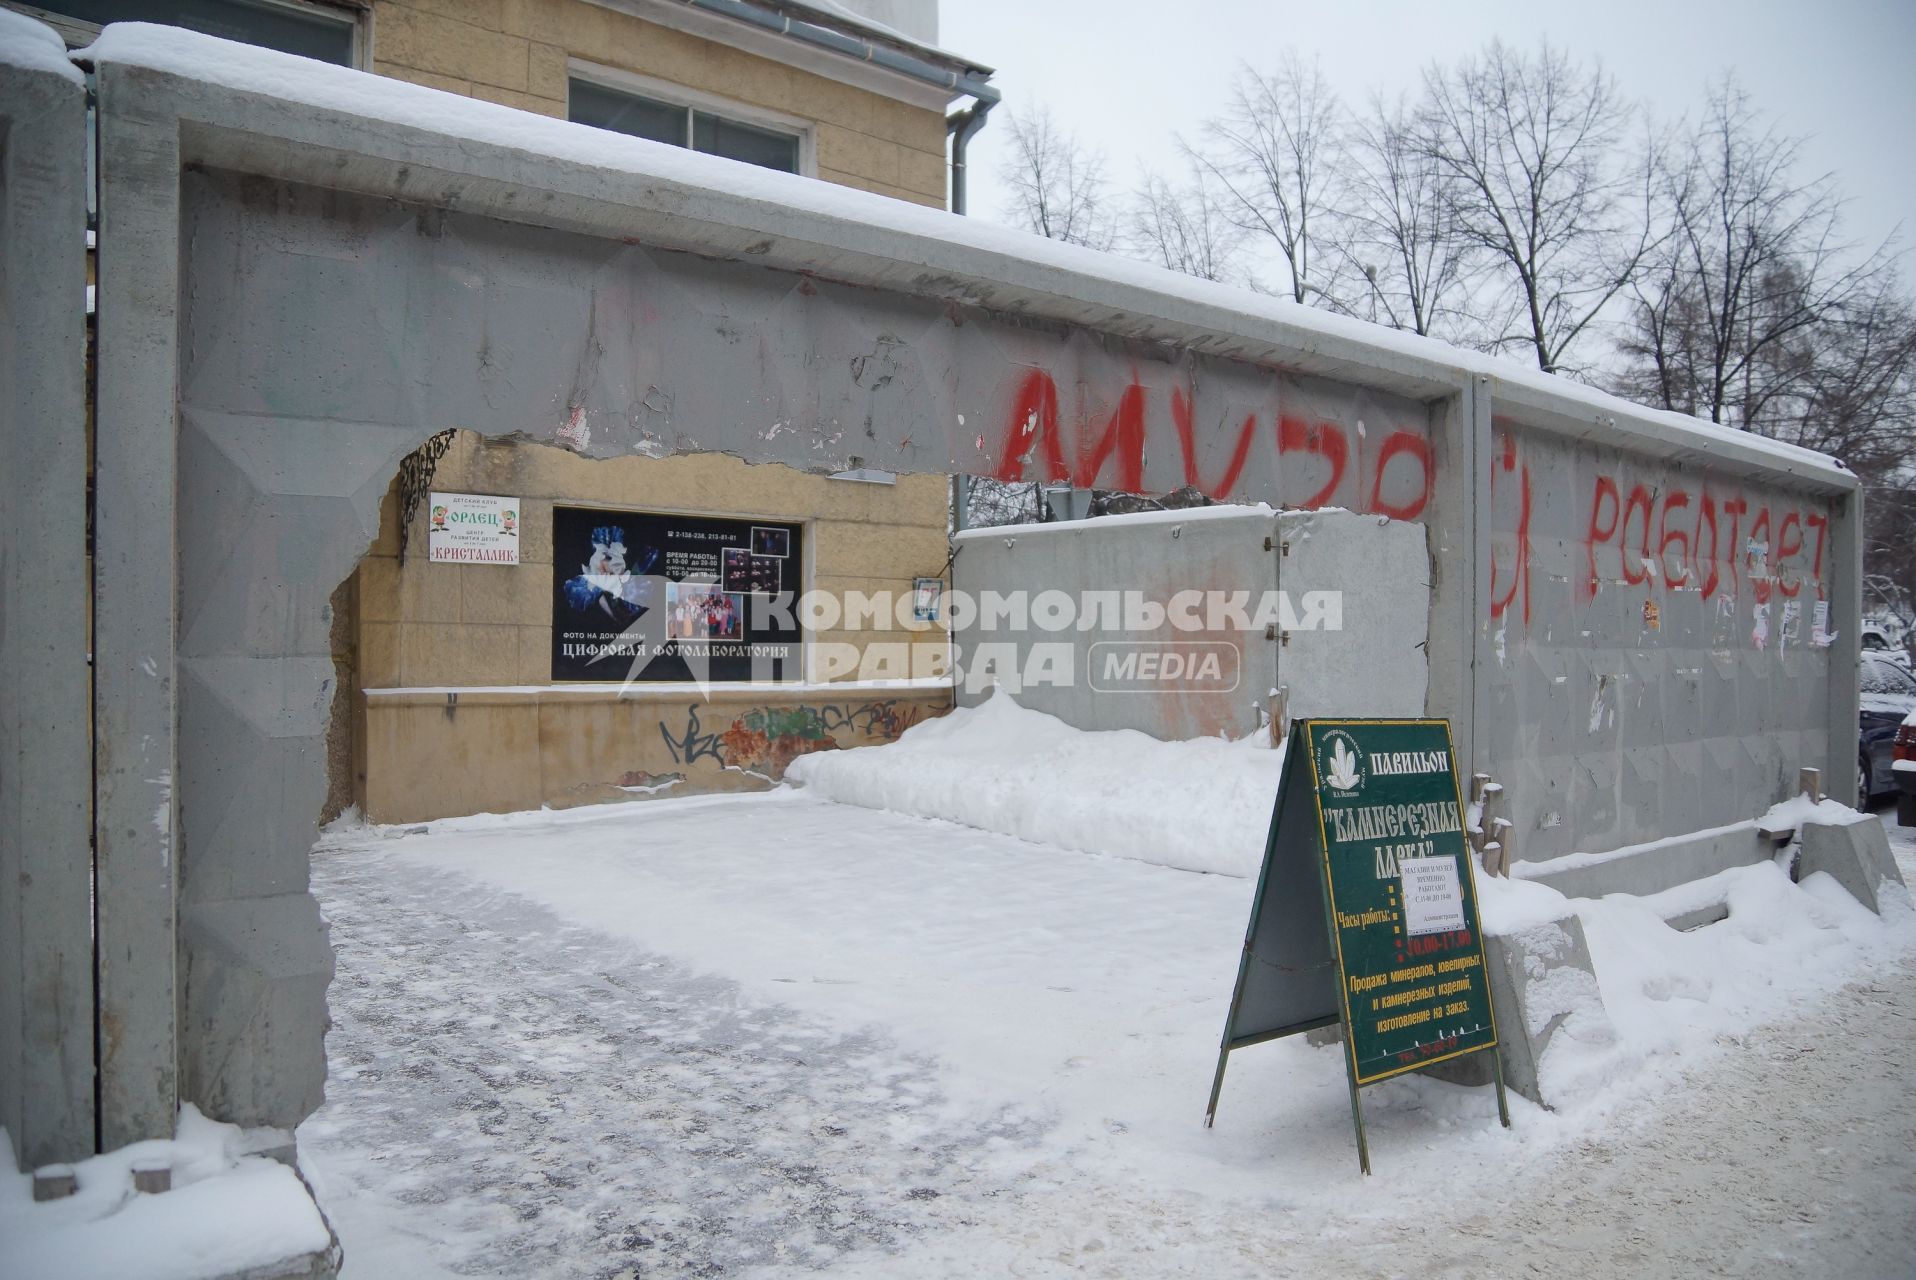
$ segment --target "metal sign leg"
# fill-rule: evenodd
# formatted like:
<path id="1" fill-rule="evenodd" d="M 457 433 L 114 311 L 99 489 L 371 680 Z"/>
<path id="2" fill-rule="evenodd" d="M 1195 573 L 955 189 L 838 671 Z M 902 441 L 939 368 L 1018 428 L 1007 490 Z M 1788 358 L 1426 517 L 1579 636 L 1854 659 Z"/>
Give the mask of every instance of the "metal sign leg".
<path id="1" fill-rule="evenodd" d="M 1364 1120 L 1361 1103 L 1361 1091 L 1353 1074 L 1349 1078 L 1352 1112 L 1361 1171 L 1366 1177 L 1371 1173 Z"/>
<path id="2" fill-rule="evenodd" d="M 1227 1045 L 1220 1047 L 1219 1056 L 1205 1116 L 1205 1128 L 1212 1127 L 1220 1095 L 1228 1058 L 1229 1049 Z"/>
<path id="3" fill-rule="evenodd" d="M 1511 1122 L 1507 1102 L 1500 1050 L 1496 1046 L 1488 1050 L 1492 1058 L 1498 1111 L 1502 1127 L 1511 1128 Z"/>

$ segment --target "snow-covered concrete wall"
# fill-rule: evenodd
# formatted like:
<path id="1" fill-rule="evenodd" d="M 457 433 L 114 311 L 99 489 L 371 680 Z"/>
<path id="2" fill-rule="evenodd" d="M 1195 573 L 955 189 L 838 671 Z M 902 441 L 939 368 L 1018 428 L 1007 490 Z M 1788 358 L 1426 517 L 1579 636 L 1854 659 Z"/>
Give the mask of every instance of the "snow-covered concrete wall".
<path id="1" fill-rule="evenodd" d="M 303 873 L 323 790 L 329 596 L 374 538 L 378 500 L 403 454 L 445 426 L 553 442 L 590 458 L 712 450 L 824 472 L 859 467 L 1068 480 L 1082 486 L 1164 492 L 1191 483 L 1211 496 L 1350 510 L 1425 526 L 1429 597 L 1427 712 L 1454 719 L 1459 755 L 1509 776 L 1550 732 L 1561 761 L 1599 776 L 1560 808 L 1534 803 L 1526 820 L 1580 848 L 1772 801 L 1766 769 L 1698 770 L 1698 801 L 1651 774 L 1658 753 L 1704 753 L 1666 716 L 1639 760 L 1640 738 L 1605 736 L 1582 701 L 1614 686 L 1645 703 L 1665 699 L 1696 659 L 1659 650 L 1661 628 L 1634 649 L 1621 624 L 1647 603 L 1601 587 L 1585 602 L 1572 589 L 1582 555 L 1633 591 L 1635 570 L 1601 560 L 1612 545 L 1642 548 L 1639 484 L 1743 494 L 1771 512 L 1772 558 L 1818 514 L 1828 521 L 1826 695 L 1780 696 L 1745 724 L 1844 791 L 1856 714 L 1857 484 L 1826 458 L 1622 402 L 1512 364 L 902 203 L 162 28 L 113 28 L 91 54 L 99 75 L 101 251 L 97 569 L 100 883 L 102 1083 L 112 1141 L 164 1131 L 183 1092 L 221 1118 L 290 1124 L 316 1099 L 326 942 Z M 1591 639 L 1562 669 L 1510 667 L 1508 571 L 1529 572 L 1530 637 Z M 1740 651 L 1721 661 L 1721 687 L 1754 704 L 1772 673 Z M 1528 459 L 1534 483 L 1527 535 L 1498 534 L 1499 515 Z M 1595 467 L 1613 455 L 1642 472 L 1616 475 L 1615 533 Z M 1578 681 L 1577 717 L 1533 690 Z M 1514 463 L 1498 444 L 1497 416 L 1519 424 Z"/>

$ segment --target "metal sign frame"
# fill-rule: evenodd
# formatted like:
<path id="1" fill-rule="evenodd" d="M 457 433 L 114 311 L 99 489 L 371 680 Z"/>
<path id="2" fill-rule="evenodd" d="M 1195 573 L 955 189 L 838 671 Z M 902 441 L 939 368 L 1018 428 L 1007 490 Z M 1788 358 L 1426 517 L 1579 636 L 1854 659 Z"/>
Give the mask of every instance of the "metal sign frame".
<path id="1" fill-rule="evenodd" d="M 1360 1089 L 1430 1065 L 1481 1052 L 1490 1052 L 1500 1123 L 1508 1129 L 1510 1120 L 1477 904 L 1454 746 L 1448 721 L 1439 719 L 1294 720 L 1238 972 L 1221 1042 L 1204 1123 L 1212 1127 L 1231 1051 L 1327 1025 L 1343 1025 L 1344 1059 L 1360 1168 L 1371 1173 Z M 1377 729 L 1441 727 L 1445 752 L 1446 800 L 1457 820 L 1434 833 L 1453 837 L 1432 853 L 1455 860 L 1459 882 L 1458 906 L 1464 938 L 1447 946 L 1465 981 L 1474 972 L 1477 989 L 1451 1009 L 1482 999 L 1481 1023 L 1450 1039 L 1469 1042 L 1425 1056 L 1385 1050 L 1400 1059 L 1394 1066 L 1366 1073 L 1360 1053 L 1358 1023 L 1351 1004 L 1352 976 L 1343 936 L 1352 929 L 1390 922 L 1399 944 L 1398 964 L 1406 963 L 1404 902 L 1390 889 L 1385 906 L 1350 915 L 1363 925 L 1341 923 L 1336 889 L 1341 876 L 1332 856 L 1332 842 L 1324 815 L 1327 780 L 1319 770 L 1320 735 Z M 1296 905 L 1314 897 L 1322 913 L 1320 936 L 1297 920 Z M 1316 1012 L 1326 1003 L 1322 980 L 1334 978 L 1334 1009 Z M 1254 1005 L 1263 1008 L 1267 1025 L 1245 1025 Z M 1305 893 L 1297 882 L 1308 876 L 1316 882 L 1316 895 Z M 1272 888 L 1289 878 L 1288 891 L 1272 897 Z M 1311 840 L 1315 857 L 1303 857 L 1302 841 Z M 1262 984 L 1256 976 L 1267 969 L 1278 977 Z M 1293 913 L 1287 921 L 1269 912 L 1288 909 Z"/>

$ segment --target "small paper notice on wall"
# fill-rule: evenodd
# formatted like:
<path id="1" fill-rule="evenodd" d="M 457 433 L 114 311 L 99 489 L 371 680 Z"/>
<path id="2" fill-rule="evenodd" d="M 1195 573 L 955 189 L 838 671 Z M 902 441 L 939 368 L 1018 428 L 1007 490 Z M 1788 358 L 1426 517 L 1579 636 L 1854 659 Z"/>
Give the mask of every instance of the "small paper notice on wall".
<path id="1" fill-rule="evenodd" d="M 1464 929 L 1465 921 L 1461 891 L 1456 862 L 1452 857 L 1430 856 L 1398 858 L 1406 936 L 1417 936 Z"/>
<path id="2" fill-rule="evenodd" d="M 1757 650 L 1766 649 L 1769 633 L 1769 605 L 1764 603 L 1755 605 L 1753 628 L 1751 634 L 1752 643 Z"/>
<path id="3" fill-rule="evenodd" d="M 1829 601 L 1819 600 L 1813 603 L 1812 618 L 1812 644 L 1817 647 L 1828 647 L 1836 640 L 1837 634 L 1829 630 Z"/>
<path id="4" fill-rule="evenodd" d="M 1800 601 L 1790 600 L 1783 603 L 1778 631 L 1777 646 L 1779 652 L 1783 651 L 1789 644 L 1799 640 L 1798 630 L 1800 621 Z"/>

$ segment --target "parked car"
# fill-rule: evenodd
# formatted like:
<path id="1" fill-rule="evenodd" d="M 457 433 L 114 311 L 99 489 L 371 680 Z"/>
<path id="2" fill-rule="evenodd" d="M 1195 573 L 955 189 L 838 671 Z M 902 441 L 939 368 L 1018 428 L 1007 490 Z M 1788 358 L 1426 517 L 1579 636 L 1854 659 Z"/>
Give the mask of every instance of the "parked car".
<path id="1" fill-rule="evenodd" d="M 1867 650 L 1861 655 L 1858 793 L 1858 807 L 1866 807 L 1873 797 L 1898 788 L 1893 765 L 1896 743 L 1907 716 L 1916 711 L 1916 677 L 1891 655 Z"/>
<path id="2" fill-rule="evenodd" d="M 1892 768 L 1898 794 L 1898 824 L 1906 826 L 1916 826 L 1916 711 L 1912 711 L 1903 721 L 1894 738 Z"/>

